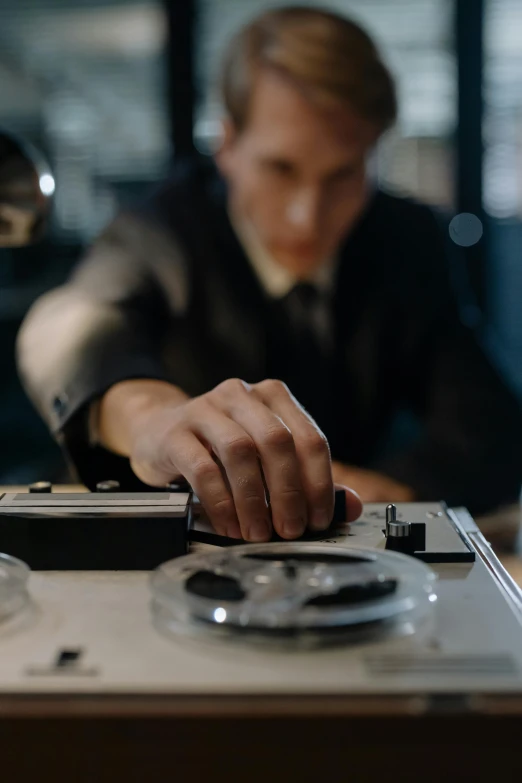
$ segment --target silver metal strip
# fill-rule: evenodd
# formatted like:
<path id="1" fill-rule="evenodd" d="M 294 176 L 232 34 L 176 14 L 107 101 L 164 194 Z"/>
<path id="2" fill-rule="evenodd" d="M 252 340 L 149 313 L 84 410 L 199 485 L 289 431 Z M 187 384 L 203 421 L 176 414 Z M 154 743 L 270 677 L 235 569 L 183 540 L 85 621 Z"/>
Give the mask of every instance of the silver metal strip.
<path id="1" fill-rule="evenodd" d="M 522 625 L 522 590 L 504 567 L 483 535 L 479 532 L 475 533 L 471 533 L 470 537 L 476 550 L 492 575 L 503 590 L 516 615 L 518 620 Z"/>
<path id="2" fill-rule="evenodd" d="M 20 509 L 61 508 L 65 507 L 70 508 L 127 508 L 130 510 L 137 508 L 149 507 L 178 507 L 187 505 L 188 499 L 182 500 L 176 498 L 175 500 L 143 501 L 128 501 L 114 500 L 102 501 L 99 499 L 86 499 L 86 501 L 69 501 L 65 500 L 24 502 L 20 501 L 13 501 L 0 504 L 0 511 L 13 508 Z"/>
<path id="3" fill-rule="evenodd" d="M 446 513 L 447 518 L 457 534 L 466 547 L 472 552 L 474 551 L 474 547 L 469 535 L 464 524 L 463 524 L 459 515 L 460 509 L 455 509 L 449 508 L 443 504 L 442 504 Z M 462 509 L 465 513 L 469 515 L 466 509 Z"/>

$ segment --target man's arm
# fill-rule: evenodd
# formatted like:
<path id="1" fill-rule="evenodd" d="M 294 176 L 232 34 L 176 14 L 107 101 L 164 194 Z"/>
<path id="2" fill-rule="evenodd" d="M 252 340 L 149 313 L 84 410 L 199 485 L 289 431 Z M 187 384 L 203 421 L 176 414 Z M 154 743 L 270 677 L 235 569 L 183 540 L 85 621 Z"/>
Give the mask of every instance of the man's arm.
<path id="1" fill-rule="evenodd" d="M 412 488 L 393 479 L 384 473 L 337 462 L 332 462 L 332 469 L 333 478 L 336 483 L 352 488 L 359 496 L 363 502 L 410 502 L 416 499 L 415 494 Z"/>
<path id="2" fill-rule="evenodd" d="M 172 317 L 181 316 L 188 293 L 187 277 L 181 254 L 176 246 L 155 228 L 131 215 L 123 215 L 118 217 L 101 236 L 75 271 L 67 284 L 45 295 L 34 304 L 22 326 L 17 343 L 18 368 L 24 386 L 33 403 L 76 466 L 82 480 L 92 487 L 102 478 L 133 479 L 126 462 L 95 448 L 89 437 L 89 408 L 114 384 L 129 378 L 166 379 L 160 353 L 162 334 L 167 324 L 168 306 L 149 258 L 156 258 L 159 265 L 168 253 L 169 263 L 163 265 L 174 279 L 170 285 Z"/>
<path id="3" fill-rule="evenodd" d="M 303 533 L 307 526 L 320 530 L 328 526 L 333 513 L 333 485 L 328 444 L 318 428 L 281 382 L 268 380 L 252 386 L 234 378 L 192 400 L 164 372 L 160 348 L 165 328 L 184 315 L 165 300 L 179 297 L 183 277 L 167 283 L 160 277 L 176 273 L 176 247 L 162 264 L 157 243 L 151 248 L 151 233 L 145 225 L 130 226 L 120 221 L 95 247 L 69 284 L 38 302 L 23 327 L 19 341 L 19 366 L 29 394 L 69 453 L 82 478 L 91 487 L 104 477 L 119 480 L 127 487 L 139 479 L 145 484 L 161 487 L 183 475 L 194 488 L 218 531 L 255 540 L 267 540 L 273 527 L 282 537 L 293 538 Z M 89 411 L 96 400 L 98 444 L 89 443 Z M 356 518 L 362 508 L 356 494 L 347 492 L 349 518 Z"/>

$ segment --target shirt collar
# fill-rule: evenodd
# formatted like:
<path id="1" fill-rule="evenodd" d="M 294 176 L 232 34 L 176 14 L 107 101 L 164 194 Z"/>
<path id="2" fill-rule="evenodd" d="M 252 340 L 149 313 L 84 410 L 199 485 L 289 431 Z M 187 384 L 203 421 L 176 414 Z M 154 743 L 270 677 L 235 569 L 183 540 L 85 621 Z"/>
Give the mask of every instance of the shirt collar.
<path id="1" fill-rule="evenodd" d="M 321 293 L 326 294 L 330 293 L 333 286 L 336 263 L 336 259 L 332 258 L 325 262 L 307 281 L 299 280 L 290 272 L 276 262 L 260 241 L 251 222 L 237 217 L 229 210 L 229 217 L 234 230 L 244 250 L 248 260 L 261 286 L 270 297 L 276 299 L 284 297 L 299 282 L 308 282 L 314 284 Z"/>

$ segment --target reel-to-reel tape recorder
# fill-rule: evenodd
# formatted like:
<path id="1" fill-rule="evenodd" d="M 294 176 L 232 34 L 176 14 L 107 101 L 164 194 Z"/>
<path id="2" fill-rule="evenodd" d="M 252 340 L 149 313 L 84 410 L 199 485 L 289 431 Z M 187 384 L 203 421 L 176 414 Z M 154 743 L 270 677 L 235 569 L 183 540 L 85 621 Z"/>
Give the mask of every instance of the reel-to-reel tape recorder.
<path id="1" fill-rule="evenodd" d="M 108 486 L 111 491 L 90 493 L 5 493 L 0 499 L 0 550 L 7 551 L 0 563 L 0 693 L 61 692 L 168 694 L 212 692 L 222 695 L 236 693 L 442 693 L 458 690 L 462 695 L 522 692 L 522 603 L 519 590 L 501 567 L 468 512 L 437 503 L 367 504 L 361 517 L 353 523 L 341 522 L 342 502 L 337 504 L 337 520 L 319 540 L 249 544 L 218 537 L 205 520 L 189 492 L 123 494 Z"/>
<path id="2" fill-rule="evenodd" d="M 0 499 L 0 579 L 0 707 L 4 744 L 19 749 L 3 758 L 8 780 L 33 780 L 42 768 L 55 770 L 53 779 L 82 781 L 148 780 L 175 772 L 179 779 L 207 780 L 219 772 L 222 780 L 312 780 L 348 767 L 353 780 L 440 780 L 453 747 L 475 781 L 497 765 L 491 742 L 504 742 L 514 731 L 502 722 L 522 713 L 522 597 L 467 512 L 437 503 L 367 504 L 358 521 L 342 522 L 342 497 L 338 497 L 336 520 L 318 540 L 249 544 L 216 536 L 189 491 L 129 494 L 108 483 L 98 493 L 52 492 L 43 484 L 30 493 L 6 492 Z M 518 758 L 518 739 L 509 746 L 510 759 Z"/>

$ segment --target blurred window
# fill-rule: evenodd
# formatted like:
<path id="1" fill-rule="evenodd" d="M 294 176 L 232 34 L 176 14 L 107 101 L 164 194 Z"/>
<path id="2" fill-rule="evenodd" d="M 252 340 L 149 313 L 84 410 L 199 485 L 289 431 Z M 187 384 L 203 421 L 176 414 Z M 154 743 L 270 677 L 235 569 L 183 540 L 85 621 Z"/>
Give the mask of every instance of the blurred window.
<path id="1" fill-rule="evenodd" d="M 2 0 L 0 8 L 0 124 L 42 145 L 51 159 L 57 182 L 55 205 L 55 235 L 68 240 L 89 238 L 105 224 L 115 209 L 117 192 L 136 183 L 153 180 L 162 174 L 170 153 L 163 56 L 166 31 L 161 1 L 70 0 L 66 3 L 49 0 Z"/>
<path id="2" fill-rule="evenodd" d="M 500 338 L 499 342 L 505 353 L 505 363 L 518 389 L 522 392 L 522 191 L 522 3 L 518 0 L 488 0 L 486 5 L 484 90 L 485 110 L 483 130 L 484 146 L 484 206 L 490 217 L 488 281 L 492 319 Z"/>
<path id="3" fill-rule="evenodd" d="M 61 283 L 89 240 L 108 222 L 119 204 L 138 195 L 163 173 L 170 158 L 170 132 L 165 93 L 164 48 L 166 31 L 162 0 L 0 0 L 0 126 L 31 142 L 48 156 L 57 182 L 52 223 L 44 241 L 32 247 L 0 251 L 0 354 L 3 363 L 0 378 L 0 484 L 67 477 L 61 457 L 43 424 L 22 391 L 15 368 L 14 347 L 16 334 L 29 305 L 43 292 Z"/>

